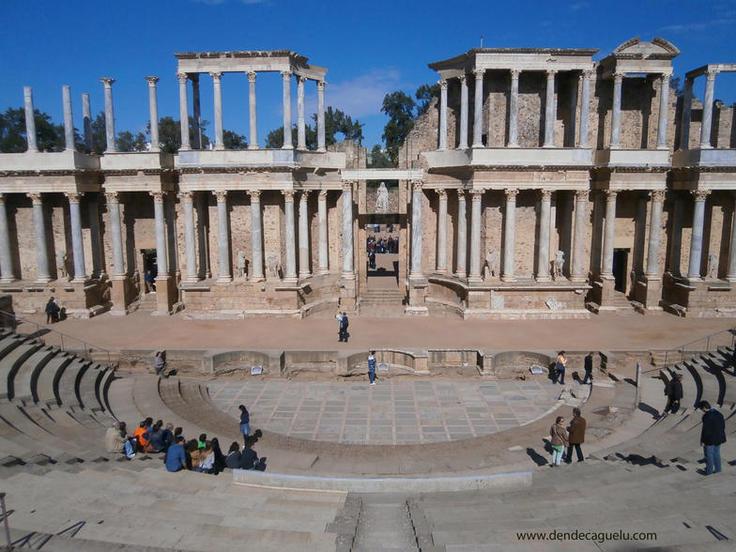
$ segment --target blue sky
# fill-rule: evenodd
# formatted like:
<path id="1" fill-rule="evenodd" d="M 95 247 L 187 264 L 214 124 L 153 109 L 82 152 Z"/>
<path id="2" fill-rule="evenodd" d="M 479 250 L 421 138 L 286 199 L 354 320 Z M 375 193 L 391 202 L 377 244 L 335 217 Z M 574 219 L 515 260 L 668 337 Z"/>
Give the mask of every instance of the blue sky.
<path id="1" fill-rule="evenodd" d="M 91 92 L 93 114 L 102 109 L 101 76 L 113 75 L 117 130 L 143 130 L 148 117 L 145 75 L 159 75 L 159 114 L 178 116 L 178 97 L 174 51 L 290 49 L 307 56 L 313 64 L 328 67 L 326 103 L 341 108 L 365 124 L 366 146 L 380 142 L 385 119 L 379 110 L 384 93 L 401 88 L 412 94 L 419 84 L 436 81 L 436 74 L 427 68 L 427 63 L 458 54 L 478 45 L 482 34 L 485 46 L 516 47 L 598 47 L 600 58 L 631 36 L 667 38 L 680 48 L 681 54 L 675 61 L 675 75 L 704 64 L 736 62 L 736 0 L 711 0 L 525 1 L 469 0 L 408 2 L 400 0 L 314 2 L 306 0 L 97 0 L 1 0 L 0 5 L 0 109 L 22 105 L 22 86 L 33 86 L 36 106 L 61 122 L 61 85 L 72 85 L 76 126 L 81 127 L 81 92 Z M 247 131 L 247 81 L 244 75 L 227 74 L 223 78 L 224 127 L 243 133 Z M 258 78 L 259 135 L 262 141 L 268 130 L 281 125 L 281 76 L 272 74 Z M 715 97 L 728 102 L 736 101 L 736 74 L 718 76 Z M 203 118 L 212 120 L 211 79 L 202 78 Z M 314 83 L 307 88 L 307 109 L 316 108 Z M 695 92 L 702 97 L 702 82 Z"/>

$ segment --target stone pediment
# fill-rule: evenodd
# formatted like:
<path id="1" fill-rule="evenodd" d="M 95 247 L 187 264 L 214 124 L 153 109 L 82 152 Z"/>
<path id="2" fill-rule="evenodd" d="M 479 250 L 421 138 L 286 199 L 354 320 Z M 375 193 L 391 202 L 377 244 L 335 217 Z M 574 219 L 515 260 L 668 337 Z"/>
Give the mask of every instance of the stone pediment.
<path id="1" fill-rule="evenodd" d="M 679 54 L 679 49 L 675 47 L 672 43 L 662 38 L 656 37 L 651 42 L 647 41 L 642 41 L 639 37 L 635 37 L 624 42 L 614 49 L 612 54 L 616 59 L 671 59 L 675 57 Z"/>

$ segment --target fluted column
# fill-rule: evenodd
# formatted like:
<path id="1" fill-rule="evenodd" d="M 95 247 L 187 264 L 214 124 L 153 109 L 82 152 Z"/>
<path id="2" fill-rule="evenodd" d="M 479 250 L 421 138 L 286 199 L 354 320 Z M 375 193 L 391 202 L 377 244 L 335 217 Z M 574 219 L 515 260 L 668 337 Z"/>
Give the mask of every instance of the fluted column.
<path id="1" fill-rule="evenodd" d="M 474 70 L 475 80 L 474 112 L 473 133 L 473 147 L 483 147 L 482 140 L 483 107 L 483 84 L 484 70 Z"/>
<path id="2" fill-rule="evenodd" d="M 589 215 L 588 202 L 588 190 L 579 190 L 575 192 L 575 219 L 573 251 L 572 278 L 572 282 L 581 282 L 586 280 L 584 257 L 587 232 L 587 224 Z"/>
<path id="3" fill-rule="evenodd" d="M 308 203 L 308 190 L 301 191 L 299 206 L 299 278 L 307 278 L 311 276 L 310 265 L 309 228 Z"/>
<path id="4" fill-rule="evenodd" d="M 248 72 L 249 92 L 249 138 L 248 149 L 258 149 L 257 121 L 256 98 L 256 72 Z"/>
<path id="5" fill-rule="evenodd" d="M 438 203 L 438 219 L 437 240 L 438 244 L 437 249 L 437 257 L 436 270 L 440 273 L 447 273 L 447 205 L 448 203 L 446 190 L 442 189 L 437 190 L 439 200 Z"/>
<path id="6" fill-rule="evenodd" d="M 203 145 L 202 136 L 201 111 L 199 79 L 199 74 L 197 73 L 187 75 L 192 85 L 192 129 L 193 139 L 192 146 L 196 149 L 202 149 Z"/>
<path id="7" fill-rule="evenodd" d="M 27 150 L 29 152 L 38 152 L 36 129 L 35 124 L 35 116 L 32 92 L 32 88 L 28 86 L 24 86 L 24 106 L 26 130 Z"/>
<path id="8" fill-rule="evenodd" d="M 78 282 L 83 282 L 87 280 L 82 230 L 80 206 L 81 194 L 77 193 L 67 193 L 66 195 L 69 202 L 69 210 L 70 230 L 72 245 L 73 266 L 74 270 L 73 277 L 73 281 Z"/>
<path id="9" fill-rule="evenodd" d="M 327 190 L 320 190 L 318 197 L 318 232 L 319 274 L 327 274 L 329 271 L 328 246 L 327 210 Z"/>
<path id="10" fill-rule="evenodd" d="M 504 236 L 503 269 L 502 280 L 507 281 L 515 281 L 515 229 L 516 207 L 516 197 L 518 193 L 518 189 L 505 189 L 505 196 Z"/>
<path id="11" fill-rule="evenodd" d="M 282 149 L 293 149 L 292 140 L 291 117 L 291 97 L 290 92 L 291 76 L 291 72 L 285 71 L 281 73 L 282 75 L 282 81 L 283 85 L 282 96 L 283 126 L 283 144 Z"/>
<path id="12" fill-rule="evenodd" d="M 601 276 L 608 278 L 613 278 L 613 258 L 615 235 L 616 201 L 617 195 L 617 191 L 608 190 L 606 193 L 606 202 L 605 221 L 603 247 L 603 262 Z"/>
<path id="13" fill-rule="evenodd" d="M 463 73 L 459 78 L 461 89 L 460 123 L 459 149 L 467 149 L 468 145 L 468 93 L 467 76 Z"/>
<path id="14" fill-rule="evenodd" d="M 660 94 L 657 139 L 657 149 L 667 149 L 667 132 L 669 109 L 669 98 L 670 78 L 670 74 L 662 74 L 660 78 Z"/>
<path id="15" fill-rule="evenodd" d="M 108 77 L 104 77 L 100 80 L 103 83 L 104 93 L 105 125 L 106 133 L 106 148 L 105 153 L 112 153 L 117 152 L 114 115 L 114 111 L 112 91 L 112 84 L 116 81 L 113 79 Z"/>
<path id="16" fill-rule="evenodd" d="M 111 228 L 111 238 L 113 258 L 113 276 L 119 279 L 126 275 L 123 250 L 122 227 L 119 198 L 119 194 L 115 192 L 106 193 L 106 198 Z"/>
<path id="17" fill-rule="evenodd" d="M 509 104 L 509 128 L 508 147 L 518 147 L 518 97 L 520 70 L 516 69 L 512 69 L 510 72 L 511 78 Z"/>
<path id="18" fill-rule="evenodd" d="M 647 278 L 655 278 L 659 277 L 660 268 L 659 268 L 661 225 L 662 216 L 665 193 L 663 190 L 658 190 L 651 193 L 650 219 L 648 247 L 647 264 L 645 273 Z"/>
<path id="19" fill-rule="evenodd" d="M 582 71 L 581 80 L 581 103 L 579 127 L 579 138 L 578 147 L 583 148 L 587 148 L 589 144 L 589 125 L 590 89 L 590 79 L 592 72 L 588 70 Z"/>
<path id="20" fill-rule="evenodd" d="M 479 189 L 474 189 L 470 191 L 471 195 L 471 233 L 470 256 L 470 272 L 469 281 L 481 282 L 481 223 L 482 197 L 485 190 Z"/>
<path id="21" fill-rule="evenodd" d="M 290 280 L 297 280 L 296 257 L 295 230 L 294 203 L 294 192 L 291 190 L 286 190 L 282 192 L 284 196 L 285 228 L 286 264 L 285 279 Z"/>
<path id="22" fill-rule="evenodd" d="M 159 129 L 159 124 L 157 98 L 157 83 L 160 77 L 154 76 L 145 77 L 148 84 L 149 102 L 149 114 L 150 126 L 151 142 L 150 147 L 152 151 L 156 152 L 160 150 Z"/>
<path id="23" fill-rule="evenodd" d="M 251 220 L 251 241 L 252 257 L 250 269 L 250 280 L 256 282 L 264 280 L 263 259 L 263 241 L 262 216 L 260 198 L 261 192 L 258 190 L 249 190 L 248 193 L 250 198 Z"/>
<path id="24" fill-rule="evenodd" d="M 546 85 L 545 108 L 545 118 L 544 147 L 554 147 L 554 132 L 556 113 L 555 88 L 555 80 L 556 70 L 546 70 Z"/>
<path id="25" fill-rule="evenodd" d="M 62 87 L 63 109 L 64 130 L 65 138 L 65 150 L 75 150 L 75 138 L 73 118 L 71 94 L 71 90 L 69 85 L 65 85 Z"/>
<path id="26" fill-rule="evenodd" d="M 551 190 L 541 190 L 541 196 L 539 218 L 539 241 L 537 251 L 537 281 L 550 281 L 550 262 L 549 253 L 550 231 L 551 205 Z"/>
<path id="27" fill-rule="evenodd" d="M 354 260 L 353 225 L 352 181 L 343 182 L 342 189 L 342 256 L 343 262 L 342 273 L 342 277 L 346 279 L 350 279 L 354 278 Z"/>
<path id="28" fill-rule="evenodd" d="M 189 133 L 188 105 L 187 92 L 187 73 L 180 73 L 177 75 L 179 86 L 180 128 L 181 145 L 179 151 L 185 151 L 191 149 Z"/>
<path id="29" fill-rule="evenodd" d="M 456 275 L 461 278 L 467 277 L 466 259 L 467 241 L 466 198 L 464 189 L 457 189 L 458 200 L 457 223 L 457 241 L 456 264 Z"/>
<path id="30" fill-rule="evenodd" d="M 297 111 L 298 141 L 297 148 L 300 150 L 306 150 L 306 130 L 304 108 L 304 85 L 305 77 L 301 76 L 297 76 Z"/>
<path id="31" fill-rule="evenodd" d="M 92 120 L 90 104 L 90 97 L 88 93 L 82 93 L 83 126 L 84 142 L 87 150 L 92 152 L 93 145 L 92 132 L 92 128 L 91 124 Z"/>
<path id="32" fill-rule="evenodd" d="M 214 119 L 215 141 L 214 150 L 224 150 L 224 138 L 223 121 L 222 104 L 221 81 L 221 72 L 212 72 L 210 74 L 213 80 Z"/>
<path id="33" fill-rule="evenodd" d="M 12 260 L 12 254 L 9 231 L 9 225 L 7 215 L 6 198 L 4 194 L 0 193 L 0 282 L 5 283 L 13 282 L 15 279 Z"/>
<path id="34" fill-rule="evenodd" d="M 694 202 L 692 230 L 689 259 L 688 279 L 701 279 L 701 264 L 703 236 L 705 213 L 705 204 L 709 191 L 701 190 L 693 191 Z"/>
<path id="35" fill-rule="evenodd" d="M 703 104 L 703 111 L 701 131 L 700 144 L 700 149 L 708 149 L 712 148 L 711 140 L 712 118 L 714 98 L 714 90 L 716 71 L 708 71 L 706 74 L 706 79 L 705 92 Z"/>
<path id="36" fill-rule="evenodd" d="M 43 283 L 51 282 L 48 257 L 48 245 L 46 233 L 45 217 L 44 213 L 43 198 L 41 193 L 31 193 L 27 195 L 32 201 L 32 215 L 34 227 L 36 253 L 37 261 L 37 276 L 36 281 Z"/>
<path id="37" fill-rule="evenodd" d="M 731 225 L 731 237 L 729 247 L 729 264 L 727 276 L 728 281 L 732 282 L 736 282 L 736 193 L 732 192 L 733 203 Z M 0 225 L 0 232 L 2 227 Z"/>
<path id="38" fill-rule="evenodd" d="M 423 182 L 415 180 L 412 184 L 412 202 L 411 235 L 411 258 L 410 277 L 419 278 L 423 277 L 422 258 L 423 253 L 422 216 Z"/>
<path id="39" fill-rule="evenodd" d="M 325 130 L 325 104 L 324 93 L 326 84 L 324 80 L 317 80 L 317 86 L 318 104 L 317 129 L 318 151 L 322 152 L 326 151 Z"/>
<path id="40" fill-rule="evenodd" d="M 610 148 L 616 148 L 620 147 L 620 133 L 621 111 L 622 86 L 623 78 L 623 73 L 615 73 L 614 76 L 613 103 L 612 108 L 611 129 Z"/>
<path id="41" fill-rule="evenodd" d="M 227 283 L 232 281 L 232 277 L 230 265 L 229 223 L 227 197 L 227 191 L 216 191 L 215 194 L 217 201 L 218 223 L 218 274 L 217 283 Z"/>
<path id="42" fill-rule="evenodd" d="M 154 202 L 155 234 L 156 243 L 157 279 L 164 279 L 168 277 L 168 256 L 166 244 L 166 224 L 164 210 L 164 201 L 165 197 L 163 192 L 150 192 Z"/>
<path id="43" fill-rule="evenodd" d="M 194 219 L 193 192 L 181 192 L 179 195 L 183 209 L 184 227 L 185 249 L 185 264 L 186 268 L 185 281 L 190 282 L 198 282 L 198 277 L 196 255 L 196 237 Z"/>
<path id="44" fill-rule="evenodd" d="M 686 77 L 682 99 L 683 104 L 681 112 L 681 129 L 679 149 L 684 150 L 689 150 L 689 142 L 691 118 L 691 112 L 693 89 L 693 79 Z"/>
<path id="45" fill-rule="evenodd" d="M 448 83 L 445 79 L 439 80 L 440 90 L 440 102 L 439 125 L 439 150 L 446 150 L 447 148 L 448 129 L 447 124 L 447 87 Z"/>

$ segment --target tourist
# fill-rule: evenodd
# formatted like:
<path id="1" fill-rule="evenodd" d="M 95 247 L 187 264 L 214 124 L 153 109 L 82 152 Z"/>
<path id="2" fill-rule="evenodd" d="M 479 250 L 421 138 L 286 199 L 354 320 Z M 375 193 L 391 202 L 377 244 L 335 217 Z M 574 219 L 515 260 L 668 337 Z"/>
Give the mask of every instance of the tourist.
<path id="1" fill-rule="evenodd" d="M 349 324 L 349 320 L 346 312 L 342 312 L 340 322 L 339 341 L 347 343 L 349 335 L 348 330 Z"/>
<path id="2" fill-rule="evenodd" d="M 250 439 L 245 445 L 241 453 L 240 469 L 263 471 L 265 470 L 265 465 L 262 460 L 259 460 L 256 452 L 251 448 Z"/>
<path id="3" fill-rule="evenodd" d="M 125 424 L 122 422 L 115 422 L 112 426 L 107 429 L 105 436 L 105 447 L 107 452 L 112 453 L 124 453 L 124 445 L 127 439 L 125 431 Z"/>
<path id="4" fill-rule="evenodd" d="M 173 443 L 175 439 L 173 431 L 174 427 L 172 423 L 167 423 L 163 431 L 162 441 L 163 443 L 163 449 L 164 453 Z"/>
<path id="5" fill-rule="evenodd" d="M 368 373 L 370 385 L 375 385 L 376 369 L 376 364 L 375 351 L 371 350 L 369 354 L 367 362 L 368 362 Z"/>
<path id="6" fill-rule="evenodd" d="M 162 420 L 158 420 L 154 425 L 149 435 L 149 443 L 146 449 L 146 452 L 157 453 L 162 452 L 166 449 L 165 441 L 165 437 Z"/>
<path id="7" fill-rule="evenodd" d="M 550 429 L 550 442 L 552 449 L 552 461 L 550 465 L 552 467 L 559 466 L 561 462 L 564 448 L 568 445 L 568 433 L 563 424 L 564 420 L 563 416 L 558 416 L 555 422 Z"/>
<path id="8" fill-rule="evenodd" d="M 211 447 L 209 445 L 204 448 L 199 449 L 192 454 L 192 464 L 194 471 L 210 474 L 214 472 L 215 455 Z"/>
<path id="9" fill-rule="evenodd" d="M 52 296 L 47 303 L 45 309 L 47 324 L 55 323 L 59 321 L 59 313 L 60 309 L 53 296 Z"/>
<path id="10" fill-rule="evenodd" d="M 225 460 L 225 464 L 227 468 L 234 469 L 240 469 L 241 456 L 240 447 L 237 442 L 232 442 L 230 446 L 228 454 Z"/>
<path id="11" fill-rule="evenodd" d="M 195 470 L 198 466 L 199 454 L 198 441 L 195 439 L 191 439 L 184 444 L 184 449 L 186 457 L 186 466 L 187 470 Z"/>
<path id="12" fill-rule="evenodd" d="M 201 433 L 197 442 L 197 448 L 200 450 L 207 448 L 207 435 L 203 432 L 202 435 Z"/>
<path id="13" fill-rule="evenodd" d="M 144 275 L 145 291 L 147 293 L 151 293 L 156 291 L 155 282 L 155 278 L 150 270 L 147 270 Z"/>
<path id="14" fill-rule="evenodd" d="M 683 396 L 683 389 L 681 381 L 681 374 L 674 374 L 673 379 L 665 386 L 665 393 L 667 396 L 667 403 L 665 409 L 665 413 L 670 412 L 674 414 L 680 409 L 680 401 Z"/>
<path id="15" fill-rule="evenodd" d="M 168 472 L 176 472 L 187 468 L 186 456 L 183 445 L 184 441 L 183 437 L 179 436 L 174 444 L 170 446 L 165 455 L 165 465 Z"/>
<path id="16" fill-rule="evenodd" d="M 145 452 L 146 447 L 149 445 L 149 434 L 146 421 L 141 421 L 139 425 L 134 432 L 133 437 L 135 437 L 137 443 L 137 447 L 139 452 Z"/>
<path id="17" fill-rule="evenodd" d="M 584 457 L 580 446 L 584 443 L 584 441 L 586 426 L 587 425 L 586 421 L 581 415 L 581 410 L 577 407 L 573 409 L 573 417 L 568 428 L 568 444 L 566 458 L 566 463 L 570 464 L 572 461 L 572 451 L 574 446 L 576 453 L 578 462 L 584 462 Z"/>
<path id="18" fill-rule="evenodd" d="M 593 358 L 594 352 L 589 352 L 584 359 L 584 378 L 582 384 L 592 383 L 593 377 L 592 379 L 593 363 Z"/>
<path id="19" fill-rule="evenodd" d="M 565 355 L 565 351 L 560 351 L 557 356 L 555 364 L 554 378 L 553 383 L 558 383 L 558 382 L 562 385 L 564 385 L 565 372 L 567 360 Z"/>
<path id="20" fill-rule="evenodd" d="M 240 415 L 240 431 L 243 437 L 245 443 L 247 443 L 250 433 L 249 417 L 249 413 L 244 404 L 239 405 Z"/>
<path id="21" fill-rule="evenodd" d="M 183 428 L 179 426 L 174 429 L 173 439 L 175 443 L 177 439 L 177 438 L 181 436 L 183 439 Z"/>
<path id="22" fill-rule="evenodd" d="M 220 447 L 218 438 L 213 438 L 210 443 L 212 451 L 214 456 L 213 471 L 212 473 L 217 474 L 224 470 L 225 466 L 225 461 L 226 459 Z"/>
<path id="23" fill-rule="evenodd" d="M 342 321 L 343 313 L 338 310 L 335 317 L 338 323 L 338 333 L 339 341 L 342 341 Z"/>
<path id="24" fill-rule="evenodd" d="M 163 376 L 166 366 L 166 355 L 164 351 L 156 351 L 154 359 L 154 369 L 157 376 Z"/>
<path id="25" fill-rule="evenodd" d="M 702 425 L 700 441 L 703 447 L 706 464 L 705 476 L 721 472 L 721 468 L 720 445 L 726 442 L 725 427 L 725 421 L 723 416 L 719 411 L 712 407 L 708 401 L 701 401 L 697 407 L 705 413 L 702 417 Z"/>

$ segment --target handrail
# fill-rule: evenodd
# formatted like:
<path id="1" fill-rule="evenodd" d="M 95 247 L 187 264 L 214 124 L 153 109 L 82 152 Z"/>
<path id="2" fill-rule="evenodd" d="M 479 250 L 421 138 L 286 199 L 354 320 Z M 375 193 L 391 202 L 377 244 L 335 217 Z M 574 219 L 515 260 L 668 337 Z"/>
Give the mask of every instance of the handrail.
<path id="1" fill-rule="evenodd" d="M 48 334 L 58 337 L 58 344 L 52 344 L 59 347 L 63 351 L 73 353 L 93 361 L 92 354 L 93 352 L 107 356 L 107 365 L 112 365 L 112 361 L 113 353 L 109 350 L 103 348 L 89 343 L 80 339 L 51 328 L 47 325 L 42 324 L 26 319 L 19 317 L 14 313 L 0 310 L 0 319 L 9 320 L 13 329 L 17 331 L 18 326 L 24 324 L 30 325 L 36 330 L 30 333 L 45 343 L 41 336 Z M 77 347 L 73 345 L 81 345 L 81 349 Z"/>
<path id="2" fill-rule="evenodd" d="M 733 349 L 736 342 L 736 328 L 730 328 L 684 343 L 678 347 L 662 350 L 652 349 L 652 351 L 660 354 L 664 353 L 665 357 L 663 363 L 663 367 L 667 367 L 678 362 L 685 362 L 700 354 L 709 352 L 723 346 L 727 346 Z"/>

